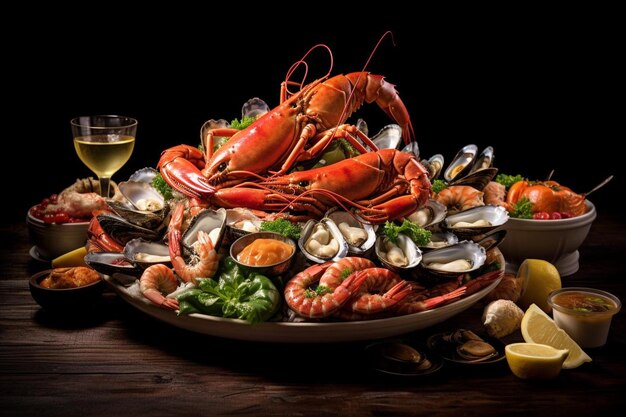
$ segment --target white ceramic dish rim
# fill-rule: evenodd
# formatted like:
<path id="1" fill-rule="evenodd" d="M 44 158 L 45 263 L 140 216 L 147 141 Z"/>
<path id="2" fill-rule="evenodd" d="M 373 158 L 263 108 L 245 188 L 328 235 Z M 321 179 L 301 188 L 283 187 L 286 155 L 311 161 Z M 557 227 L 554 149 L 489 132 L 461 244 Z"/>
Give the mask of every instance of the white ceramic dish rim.
<path id="1" fill-rule="evenodd" d="M 597 215 L 595 205 L 586 199 L 587 211 L 584 215 L 563 219 L 550 219 L 546 220 L 524 219 L 510 217 L 504 227 L 513 225 L 519 228 L 523 227 L 526 230 L 553 230 L 570 229 L 574 226 L 578 226 L 583 225 L 595 219 Z"/>

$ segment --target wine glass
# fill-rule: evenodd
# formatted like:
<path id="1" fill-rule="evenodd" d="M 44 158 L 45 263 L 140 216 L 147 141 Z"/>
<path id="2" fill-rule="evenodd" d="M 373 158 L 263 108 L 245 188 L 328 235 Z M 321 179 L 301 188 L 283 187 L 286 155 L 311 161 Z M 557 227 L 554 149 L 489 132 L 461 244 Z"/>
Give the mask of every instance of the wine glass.
<path id="1" fill-rule="evenodd" d="M 137 120 L 126 116 L 110 115 L 97 115 L 77 117 L 71 120 L 71 125 L 75 149 L 82 162 L 98 176 L 100 184 L 100 195 L 109 198 L 109 185 L 111 176 L 121 168 L 129 159 L 133 151 L 137 126 Z"/>

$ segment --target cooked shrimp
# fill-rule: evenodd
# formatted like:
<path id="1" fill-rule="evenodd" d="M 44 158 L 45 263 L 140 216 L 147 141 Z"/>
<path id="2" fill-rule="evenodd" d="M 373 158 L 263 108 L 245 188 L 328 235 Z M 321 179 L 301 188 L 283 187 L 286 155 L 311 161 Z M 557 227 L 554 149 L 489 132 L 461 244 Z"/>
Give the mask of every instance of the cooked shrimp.
<path id="1" fill-rule="evenodd" d="M 508 210 L 510 204 L 506 202 L 506 188 L 504 185 L 494 181 L 492 181 L 487 184 L 483 190 L 484 194 L 483 199 L 484 203 L 490 205 L 498 205 L 503 207 Z"/>
<path id="2" fill-rule="evenodd" d="M 460 211 L 466 210 L 473 207 L 484 205 L 483 196 L 483 192 L 479 191 L 472 187 L 468 186 L 464 186 L 451 186 L 446 188 L 437 194 L 436 200 L 447 207 L 449 213 L 454 213 Z"/>
<path id="3" fill-rule="evenodd" d="M 167 298 L 164 296 L 173 292 L 177 289 L 178 283 L 174 274 L 170 268 L 163 264 L 157 264 L 149 267 L 144 271 L 139 281 L 141 293 L 149 300 L 153 303 L 162 307 L 174 310 L 178 309 L 178 300 Z"/>
<path id="4" fill-rule="evenodd" d="M 365 258 L 357 257 L 345 257 L 331 264 L 321 277 L 318 285 L 323 285 L 331 290 L 333 290 L 339 286 L 348 276 L 354 272 L 363 270 L 363 269 L 376 267 L 375 266 L 374 262 Z"/>
<path id="5" fill-rule="evenodd" d="M 452 300 L 459 298 L 464 295 L 466 291 L 466 287 L 460 287 L 449 293 L 439 296 L 428 298 L 423 298 L 421 293 L 414 296 L 408 296 L 406 300 L 398 303 L 395 310 L 399 314 L 409 314 L 429 310 Z"/>
<path id="6" fill-rule="evenodd" d="M 356 273 L 357 280 L 364 276 L 366 279 L 345 308 L 359 313 L 368 314 L 377 314 L 388 310 L 409 295 L 412 291 L 411 284 L 407 281 L 403 280 L 399 275 L 385 268 L 368 268 Z"/>
<path id="7" fill-rule="evenodd" d="M 169 251 L 171 260 L 177 275 L 185 282 L 195 282 L 196 278 L 203 277 L 210 278 L 214 276 L 217 270 L 219 263 L 218 255 L 208 234 L 203 231 L 199 231 L 197 235 L 197 240 L 193 245 L 193 254 L 189 263 L 186 262 L 182 255 L 181 241 L 181 227 L 184 215 L 184 203 L 179 203 L 175 209 L 170 221 L 168 233 L 169 241 Z"/>
<path id="8" fill-rule="evenodd" d="M 297 274 L 287 282 L 284 292 L 285 299 L 288 305 L 293 311 L 302 316 L 310 318 L 321 318 L 330 316 L 341 308 L 356 292 L 367 276 L 357 277 L 357 274 L 352 274 L 333 290 L 320 286 L 316 290 L 311 287 L 318 282 L 323 274 L 331 264 L 330 262 L 320 265 L 314 265 Z"/>

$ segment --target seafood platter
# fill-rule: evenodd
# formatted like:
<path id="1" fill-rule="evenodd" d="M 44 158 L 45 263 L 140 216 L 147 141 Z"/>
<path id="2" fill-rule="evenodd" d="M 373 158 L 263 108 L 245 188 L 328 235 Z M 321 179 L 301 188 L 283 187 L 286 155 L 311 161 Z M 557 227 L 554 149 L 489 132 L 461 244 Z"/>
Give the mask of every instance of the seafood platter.
<path id="1" fill-rule="evenodd" d="M 108 286 L 133 306 L 167 323 L 198 332 L 235 339 L 286 342 L 312 342 L 360 340 L 388 337 L 421 329 L 446 320 L 480 301 L 499 299 L 511 292 L 511 277 L 505 277 L 505 259 L 498 246 L 506 236 L 505 226 L 517 201 L 525 196 L 522 186 L 510 200 L 507 195 L 508 185 L 495 181 L 494 149 L 490 146 L 481 151 L 473 144 L 463 147 L 447 165 L 440 154 L 425 158 L 420 155 L 408 113 L 393 85 L 385 82 L 383 77 L 364 72 L 323 78 L 308 84 L 285 81 L 280 105 L 272 109 L 257 97 L 243 103 L 241 120 L 210 119 L 200 128 L 200 146 L 180 145 L 164 150 L 156 166 L 139 169 L 126 180 L 117 182 L 115 195 L 91 205 L 84 263 L 104 275 Z M 366 121 L 345 124 L 351 110 L 375 100 L 395 121 L 370 135 Z M 45 218 L 48 202 L 31 209 Z M 394 346 L 382 350 L 406 354 L 406 348 Z M 295 93 L 288 90 L 294 85 L 301 87 Z"/>

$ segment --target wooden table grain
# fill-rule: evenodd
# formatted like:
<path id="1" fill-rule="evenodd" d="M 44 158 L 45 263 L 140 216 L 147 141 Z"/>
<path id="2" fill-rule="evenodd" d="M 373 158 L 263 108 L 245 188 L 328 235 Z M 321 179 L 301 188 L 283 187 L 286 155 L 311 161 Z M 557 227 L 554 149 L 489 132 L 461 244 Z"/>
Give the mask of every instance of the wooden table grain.
<path id="1" fill-rule="evenodd" d="M 111 292 L 105 292 L 101 304 L 90 315 L 79 312 L 72 318 L 59 318 L 40 308 L 31 297 L 27 281 L 30 275 L 47 267 L 28 256 L 30 246 L 25 225 L 18 223 L 1 225 L 0 259 L 2 271 L 0 278 L 0 415 L 186 415 L 292 415 L 296 416 L 487 415 L 597 415 L 626 406 L 626 322 L 623 310 L 614 317 L 607 346 L 587 351 L 594 361 L 573 370 L 564 370 L 557 379 L 542 383 L 522 381 L 511 374 L 505 361 L 486 366 L 462 366 L 445 363 L 440 372 L 419 378 L 388 378 L 372 372 L 362 353 L 368 342 L 307 345 L 245 342 L 218 338 L 190 332 L 161 322 L 138 311 Z M 589 286 L 609 291 L 626 302 L 626 226 L 619 216 L 599 214 L 581 251 L 580 270 L 571 276 L 563 277 L 563 286 Z M 477 305 L 445 322 L 404 337 L 423 342 L 430 334 L 458 327 L 480 329 L 481 306 Z M 522 341 L 518 332 L 506 338 L 505 342 Z"/>

